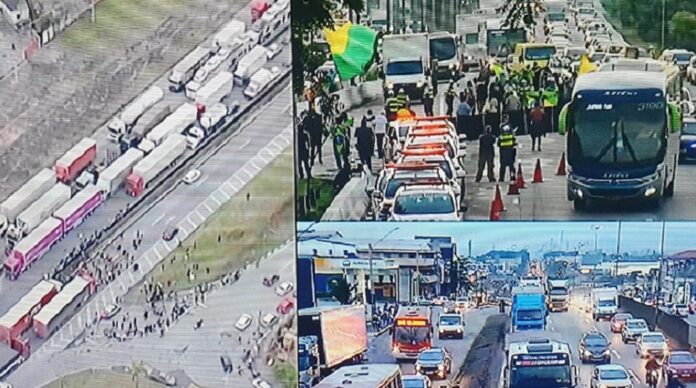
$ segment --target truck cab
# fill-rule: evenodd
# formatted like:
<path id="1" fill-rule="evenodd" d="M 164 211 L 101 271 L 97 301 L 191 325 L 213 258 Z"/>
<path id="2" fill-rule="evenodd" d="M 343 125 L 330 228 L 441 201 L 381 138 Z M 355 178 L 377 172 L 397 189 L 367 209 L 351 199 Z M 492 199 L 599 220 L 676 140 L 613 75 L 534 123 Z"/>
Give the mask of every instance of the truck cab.
<path id="1" fill-rule="evenodd" d="M 539 67 L 543 68 L 548 67 L 551 59 L 556 54 L 557 49 L 553 44 L 535 43 L 518 43 L 515 47 L 514 53 L 507 59 L 513 69 L 521 69 L 535 64 Z"/>
<path id="2" fill-rule="evenodd" d="M 546 306 L 543 289 L 536 287 L 514 287 L 512 293 L 512 302 L 511 315 L 512 321 L 511 330 L 514 332 L 528 330 L 544 330 L 546 326 L 546 320 L 548 312 Z"/>
<path id="3" fill-rule="evenodd" d="M 454 313 L 452 314 L 440 314 L 437 325 L 438 327 L 438 339 L 449 338 L 453 338 L 462 339 L 464 335 L 464 328 L 465 324 L 462 315 Z"/>
<path id="4" fill-rule="evenodd" d="M 596 288 L 591 291 L 592 311 L 592 316 L 595 321 L 599 321 L 601 319 L 611 319 L 618 309 L 618 292 L 616 288 L 606 287 L 608 288 Z"/>

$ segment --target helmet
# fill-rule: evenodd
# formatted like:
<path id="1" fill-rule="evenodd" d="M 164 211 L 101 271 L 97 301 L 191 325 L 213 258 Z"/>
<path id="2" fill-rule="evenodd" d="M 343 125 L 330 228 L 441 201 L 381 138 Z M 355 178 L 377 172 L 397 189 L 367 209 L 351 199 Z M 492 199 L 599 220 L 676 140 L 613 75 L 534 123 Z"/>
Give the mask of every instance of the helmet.
<path id="1" fill-rule="evenodd" d="M 389 90 L 388 92 L 388 96 L 392 97 L 394 96 L 394 92 L 393 90 Z"/>
<path id="2" fill-rule="evenodd" d="M 405 93 L 405 90 L 402 88 L 400 88 L 399 91 L 399 93 Z"/>
<path id="3" fill-rule="evenodd" d="M 503 125 L 501 129 L 503 133 L 511 133 L 512 131 L 510 125 L 506 125 L 508 124 L 504 125 Z"/>

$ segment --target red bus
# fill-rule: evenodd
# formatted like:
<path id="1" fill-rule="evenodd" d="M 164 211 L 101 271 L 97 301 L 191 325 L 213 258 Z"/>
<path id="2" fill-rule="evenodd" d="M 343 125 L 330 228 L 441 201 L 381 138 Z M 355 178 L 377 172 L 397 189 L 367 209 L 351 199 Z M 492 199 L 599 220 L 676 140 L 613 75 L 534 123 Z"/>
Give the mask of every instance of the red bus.
<path id="1" fill-rule="evenodd" d="M 416 359 L 421 351 L 427 350 L 432 347 L 432 341 L 433 331 L 430 308 L 422 306 L 401 306 L 397 312 L 392 330 L 392 354 L 397 359 Z"/>

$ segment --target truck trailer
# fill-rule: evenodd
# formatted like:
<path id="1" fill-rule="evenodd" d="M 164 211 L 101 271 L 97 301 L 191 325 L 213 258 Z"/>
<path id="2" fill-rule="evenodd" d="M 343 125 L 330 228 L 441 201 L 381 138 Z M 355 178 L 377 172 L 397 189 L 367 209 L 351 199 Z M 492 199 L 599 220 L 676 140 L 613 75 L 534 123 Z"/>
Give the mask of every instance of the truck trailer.
<path id="1" fill-rule="evenodd" d="M 195 105 L 188 103 L 184 103 L 176 109 L 173 113 L 168 116 L 148 134 L 147 133 L 146 139 L 152 141 L 157 147 L 169 136 L 176 133 L 180 134 L 197 121 L 198 111 Z"/>
<path id="2" fill-rule="evenodd" d="M 96 140 L 87 137 L 84 138 L 67 152 L 61 158 L 57 160 L 54 167 L 57 179 L 62 182 L 68 184 L 78 176 L 82 171 L 85 168 L 95 160 L 97 151 Z"/>
<path id="3" fill-rule="evenodd" d="M 109 139 L 114 142 L 118 142 L 124 134 L 130 133 L 131 130 L 141 116 L 164 97 L 164 91 L 160 88 L 156 86 L 152 86 L 128 105 L 115 117 L 111 120 L 107 126 Z"/>
<path id="4" fill-rule="evenodd" d="M 73 229 L 81 224 L 98 206 L 102 204 L 105 198 L 103 191 L 94 185 L 90 185 L 78 193 L 69 201 L 53 213 L 53 217 L 61 221 L 62 227 L 62 234 L 65 235 Z"/>
<path id="5" fill-rule="evenodd" d="M 10 255 L 4 262 L 4 270 L 10 280 L 14 280 L 32 264 L 39 259 L 56 243 L 63 237 L 63 230 L 61 221 L 53 217 L 50 217 L 44 221 L 26 237 L 19 241 L 12 251 Z"/>
<path id="6" fill-rule="evenodd" d="M 72 317 L 88 298 L 91 293 L 95 291 L 94 280 L 78 275 L 72 281 L 68 283 L 32 318 L 32 327 L 37 336 L 44 339 L 47 338 L 61 327 L 68 319 Z"/>
<path id="7" fill-rule="evenodd" d="M 244 22 L 237 20 L 231 20 L 214 36 L 213 41 L 213 46 L 214 50 L 218 50 L 221 48 L 229 48 L 238 37 L 246 31 L 246 26 Z"/>
<path id="8" fill-rule="evenodd" d="M 258 45 L 242 58 L 240 60 L 236 70 L 234 73 L 234 83 L 240 86 L 244 85 L 250 78 L 254 74 L 265 66 L 268 60 L 268 52 L 265 47 Z"/>
<path id="9" fill-rule="evenodd" d="M 18 215 L 45 193 L 53 187 L 56 181 L 55 173 L 48 168 L 44 168 L 4 201 L 0 205 L 0 236 L 4 234 L 10 224 L 14 224 Z"/>
<path id="10" fill-rule="evenodd" d="M 196 71 L 204 65 L 213 54 L 209 47 L 199 46 L 184 57 L 173 69 L 169 79 L 170 84 L 169 89 L 173 92 L 181 92 L 187 83 L 193 79 Z"/>
<path id="11" fill-rule="evenodd" d="M 41 280 L 0 318 L 0 341 L 8 343 L 13 339 L 18 338 L 24 332 L 31 327 L 32 317 L 44 306 L 49 303 L 60 290 L 62 286 L 59 282 L 53 281 Z"/>
<path id="12" fill-rule="evenodd" d="M 251 29 L 245 34 L 254 44 L 261 45 L 266 45 L 275 39 L 290 26 L 290 0 L 277 0 L 261 17 L 252 24 Z"/>
<path id="13" fill-rule="evenodd" d="M 70 187 L 62 183 L 57 183 L 50 190 L 43 195 L 33 204 L 19 215 L 16 219 L 14 225 L 9 228 L 7 235 L 8 242 L 12 245 L 16 244 L 19 240 L 29 234 L 54 212 L 70 199 L 72 192 Z"/>
<path id="14" fill-rule="evenodd" d="M 220 102 L 229 94 L 233 86 L 233 74 L 224 70 L 223 72 L 217 74 L 195 93 L 195 103 L 208 107 Z"/>
<path id="15" fill-rule="evenodd" d="M 225 119 L 229 113 L 228 107 L 224 104 L 218 102 L 204 112 L 199 119 L 200 126 L 195 126 L 189 129 L 187 136 L 187 146 L 192 149 L 196 149 L 202 145 L 204 141 L 216 133 L 220 126 L 224 125 Z"/>
<path id="16" fill-rule="evenodd" d="M 178 158 L 183 155 L 186 149 L 186 138 L 180 134 L 171 134 L 161 145 L 156 147 L 150 154 L 139 162 L 134 166 L 131 174 L 126 177 L 126 191 L 133 196 L 139 196 L 149 184 L 154 179 L 163 171 L 175 163 Z"/>
<path id="17" fill-rule="evenodd" d="M 122 156 L 117 159 L 100 174 L 97 186 L 104 192 L 107 197 L 116 191 L 124 182 L 126 177 L 131 173 L 133 166 L 139 162 L 144 157 L 144 153 L 142 150 L 135 148 L 130 148 Z"/>

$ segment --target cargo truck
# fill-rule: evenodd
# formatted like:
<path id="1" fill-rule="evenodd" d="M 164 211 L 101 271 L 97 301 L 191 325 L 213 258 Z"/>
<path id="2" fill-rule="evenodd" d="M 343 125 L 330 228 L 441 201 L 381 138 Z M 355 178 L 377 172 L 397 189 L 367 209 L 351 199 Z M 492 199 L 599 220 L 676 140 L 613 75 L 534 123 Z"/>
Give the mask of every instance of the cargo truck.
<path id="1" fill-rule="evenodd" d="M 126 144 L 124 148 L 137 147 L 155 127 L 161 123 L 164 119 L 172 113 L 171 106 L 167 105 L 159 109 L 159 110 L 147 124 L 135 126 L 130 134 L 123 136 L 121 140 L 122 144 Z"/>
<path id="2" fill-rule="evenodd" d="M 193 79 L 197 70 L 202 67 L 213 54 L 208 47 L 198 47 L 192 51 L 174 67 L 169 78 L 170 85 L 169 88 L 171 92 L 181 92 L 187 83 Z"/>
<path id="3" fill-rule="evenodd" d="M 184 103 L 176 109 L 173 113 L 168 116 L 148 134 L 147 133 L 146 139 L 158 146 L 169 136 L 173 134 L 180 134 L 197 121 L 198 111 L 195 105 L 188 103 Z"/>
<path id="4" fill-rule="evenodd" d="M 237 20 L 233 20 L 228 23 L 214 36 L 213 41 L 213 47 L 215 51 L 219 50 L 219 49 L 224 47 L 229 48 L 238 37 L 246 31 L 246 26 L 244 22 Z"/>
<path id="5" fill-rule="evenodd" d="M 161 88 L 154 86 L 148 89 L 129 104 L 115 117 L 111 120 L 107 126 L 109 139 L 114 142 L 119 142 L 122 136 L 131 132 L 138 119 L 150 108 L 158 102 L 164 97 L 164 92 Z"/>
<path id="6" fill-rule="evenodd" d="M 219 102 L 208 109 L 202 114 L 199 121 L 200 126 L 195 126 L 189 129 L 187 136 L 187 146 L 191 149 L 196 149 L 202 145 L 204 141 L 216 133 L 219 128 L 224 124 L 226 118 L 229 114 L 228 106 Z"/>
<path id="7" fill-rule="evenodd" d="M 137 148 L 142 151 L 145 155 L 149 155 L 150 152 L 156 148 L 156 144 L 151 141 L 147 139 L 143 139 L 140 143 Z"/>
<path id="8" fill-rule="evenodd" d="M 566 279 L 547 279 L 547 293 L 549 310 L 552 312 L 559 311 L 568 311 L 570 299 L 569 292 L 569 281 Z"/>
<path id="9" fill-rule="evenodd" d="M 152 180 L 156 178 L 160 173 L 175 163 L 184 153 L 186 149 L 186 139 L 183 135 L 177 134 L 171 134 L 161 145 L 156 147 L 150 154 L 135 165 L 131 173 L 126 178 L 126 192 L 132 196 L 140 196 L 148 186 Z"/>
<path id="10" fill-rule="evenodd" d="M 317 338 L 319 357 L 320 376 L 325 376 L 341 366 L 361 362 L 367 350 L 367 328 L 365 307 L 361 305 L 346 305 L 340 306 L 317 307 L 298 310 L 298 338 L 313 336 Z"/>
<path id="11" fill-rule="evenodd" d="M 136 148 L 130 148 L 122 156 L 117 159 L 102 172 L 97 183 L 97 187 L 104 191 L 105 196 L 109 197 L 112 194 L 124 183 L 126 177 L 131 173 L 133 166 L 139 162 L 144 156 L 144 152 Z"/>
<path id="12" fill-rule="evenodd" d="M 244 85 L 249 80 L 251 76 L 266 65 L 268 58 L 268 52 L 265 47 L 258 45 L 242 58 L 240 60 L 236 70 L 234 73 L 234 83 L 240 86 Z"/>
<path id="13" fill-rule="evenodd" d="M 457 36 L 446 31 L 437 31 L 429 34 L 429 44 L 430 58 L 438 60 L 438 69 L 431 69 L 438 72 L 439 79 L 446 78 L 458 81 L 461 70 L 460 57 L 458 47 L 458 41 Z"/>
<path id="14" fill-rule="evenodd" d="M 54 217 L 50 217 L 43 222 L 26 237 L 20 241 L 13 249 L 10 255 L 4 262 L 4 271 L 7 275 L 9 279 L 14 280 L 35 262 L 39 259 L 56 243 L 63 237 L 62 226 L 62 222 Z"/>
<path id="15" fill-rule="evenodd" d="M 87 217 L 91 215 L 98 206 L 102 204 L 105 198 L 103 191 L 94 185 L 90 185 L 78 193 L 69 201 L 53 213 L 53 217 L 59 219 L 62 223 L 62 232 L 64 236 L 73 229 L 81 224 Z"/>
<path id="16" fill-rule="evenodd" d="M 543 288 L 537 287 L 513 287 L 512 292 L 511 323 L 511 328 L 512 332 L 527 330 L 545 330 L 546 324 L 547 312 Z"/>
<path id="17" fill-rule="evenodd" d="M 611 319 L 618 309 L 618 290 L 614 287 L 607 287 L 603 288 L 595 288 L 591 290 L 592 316 L 595 321 L 598 321 L 603 318 L 606 319 Z"/>
<path id="18" fill-rule="evenodd" d="M 58 180 L 64 183 L 68 184 L 72 181 L 88 166 L 95 160 L 97 151 L 96 142 L 95 140 L 87 137 L 83 139 L 59 159 L 55 163 L 54 169 Z"/>
<path id="19" fill-rule="evenodd" d="M 198 104 L 208 107 L 220 102 L 229 94 L 233 86 L 233 74 L 229 72 L 224 71 L 217 74 L 196 92 L 195 101 Z"/>
<path id="20" fill-rule="evenodd" d="M 43 195 L 31 206 L 22 212 L 15 220 L 15 224 L 10 227 L 7 234 L 8 243 L 13 246 L 22 238 L 26 236 L 42 223 L 49 216 L 69 200 L 71 196 L 71 188 L 63 183 L 58 183 Z"/>
<path id="21" fill-rule="evenodd" d="M 243 93 L 247 98 L 252 99 L 258 96 L 265 89 L 270 85 L 273 79 L 279 74 L 267 69 L 263 68 L 260 69 L 250 77 L 248 86 L 245 89 Z"/>
<path id="22" fill-rule="evenodd" d="M 382 50 L 383 67 L 380 75 L 383 80 L 383 88 L 385 97 L 390 90 L 397 94 L 401 88 L 408 94 L 411 100 L 421 100 L 427 78 L 430 74 L 429 40 L 427 34 L 423 33 L 412 34 L 388 35 L 383 37 Z"/>
<path id="23" fill-rule="evenodd" d="M 18 215 L 45 193 L 53 187 L 56 182 L 56 177 L 54 172 L 48 168 L 44 168 L 3 202 L 0 205 L 0 236 L 4 234 L 10 224 L 14 224 Z"/>
<path id="24" fill-rule="evenodd" d="M 250 30 L 245 34 L 254 44 L 261 45 L 266 45 L 275 39 L 290 26 L 290 0 L 277 0 L 263 15 L 260 19 L 256 20 L 252 25 Z"/>
<path id="25" fill-rule="evenodd" d="M 70 282 L 65 285 L 32 319 L 32 326 L 34 331 L 38 337 L 45 339 L 56 331 L 80 309 L 91 293 L 95 291 L 94 280 L 90 278 L 78 275 Z"/>

